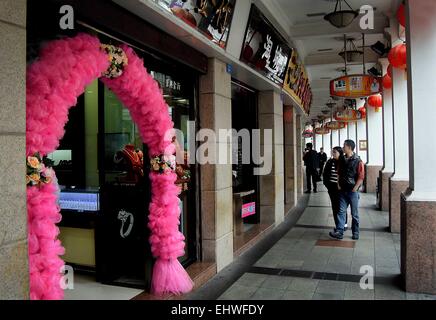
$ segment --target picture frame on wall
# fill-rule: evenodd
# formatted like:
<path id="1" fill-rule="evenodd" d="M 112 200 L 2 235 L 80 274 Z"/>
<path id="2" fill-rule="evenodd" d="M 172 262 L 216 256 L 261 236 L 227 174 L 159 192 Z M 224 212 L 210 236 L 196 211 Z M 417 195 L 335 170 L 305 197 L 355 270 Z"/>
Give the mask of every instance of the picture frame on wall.
<path id="1" fill-rule="evenodd" d="M 359 140 L 359 150 L 362 151 L 367 151 L 367 140 Z"/>

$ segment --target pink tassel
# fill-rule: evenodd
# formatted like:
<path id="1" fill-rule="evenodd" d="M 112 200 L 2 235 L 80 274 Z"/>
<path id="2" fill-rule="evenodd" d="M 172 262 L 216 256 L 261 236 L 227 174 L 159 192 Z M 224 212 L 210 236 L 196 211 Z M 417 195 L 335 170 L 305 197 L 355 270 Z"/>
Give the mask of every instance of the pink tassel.
<path id="1" fill-rule="evenodd" d="M 161 295 L 169 293 L 178 294 L 183 294 L 191 291 L 193 287 L 193 282 L 189 276 L 186 271 L 177 259 L 158 259 L 155 263 L 153 270 L 152 287 L 152 293 L 157 295 Z"/>

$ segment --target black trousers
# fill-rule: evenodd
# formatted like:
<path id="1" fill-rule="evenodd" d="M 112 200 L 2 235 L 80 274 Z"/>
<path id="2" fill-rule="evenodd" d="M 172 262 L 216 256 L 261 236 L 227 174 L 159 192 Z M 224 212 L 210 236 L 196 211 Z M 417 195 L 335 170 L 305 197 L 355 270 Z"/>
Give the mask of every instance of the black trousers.
<path id="1" fill-rule="evenodd" d="M 337 184 L 333 183 L 329 183 L 327 186 L 328 192 L 331 202 L 332 209 L 334 221 L 336 228 L 338 225 L 338 215 L 340 207 L 339 204 L 339 192 Z M 346 216 L 346 221 L 345 223 L 347 224 L 348 213 Z"/>
<path id="2" fill-rule="evenodd" d="M 317 187 L 318 173 L 316 169 L 306 167 L 306 171 L 307 187 L 307 191 L 311 191 L 312 189 L 312 182 L 313 184 L 313 190 L 316 191 L 317 189 Z"/>
<path id="3" fill-rule="evenodd" d="M 325 164 L 324 162 L 320 162 L 319 174 L 321 178 L 322 177 L 324 169 Z"/>

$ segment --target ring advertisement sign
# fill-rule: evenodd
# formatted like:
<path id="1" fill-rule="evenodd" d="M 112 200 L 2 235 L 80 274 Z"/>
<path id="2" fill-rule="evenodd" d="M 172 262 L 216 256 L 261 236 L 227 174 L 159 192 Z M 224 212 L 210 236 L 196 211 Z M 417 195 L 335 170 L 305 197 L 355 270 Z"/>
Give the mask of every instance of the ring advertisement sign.
<path id="1" fill-rule="evenodd" d="M 286 41 L 259 10 L 256 6 L 252 5 L 244 43 L 241 53 L 240 60 L 257 70 L 275 83 L 282 85 L 284 80 L 286 70 L 291 52 L 291 48 L 288 46 Z"/>
<path id="2" fill-rule="evenodd" d="M 372 95 L 377 94 L 382 92 L 382 82 L 381 78 L 377 78 L 369 75 L 352 75 L 348 76 L 344 76 L 331 81 L 330 84 L 330 95 L 333 96 L 347 98 L 358 98 L 367 97 Z"/>
<path id="3" fill-rule="evenodd" d="M 309 79 L 306 71 L 303 64 L 299 61 L 297 53 L 295 49 L 292 52 L 287 69 L 285 79 L 283 86 L 283 89 L 293 97 L 296 101 L 304 110 L 308 114 L 309 114 L 312 95 L 309 83 Z"/>

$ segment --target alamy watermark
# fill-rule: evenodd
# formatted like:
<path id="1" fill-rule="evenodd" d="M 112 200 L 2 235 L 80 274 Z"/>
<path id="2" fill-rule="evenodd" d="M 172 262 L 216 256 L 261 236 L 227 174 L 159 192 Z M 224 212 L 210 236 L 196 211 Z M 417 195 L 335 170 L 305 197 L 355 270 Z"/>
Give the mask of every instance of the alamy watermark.
<path id="1" fill-rule="evenodd" d="M 254 164 L 253 175 L 268 175 L 272 169 L 273 135 L 272 129 L 242 129 L 238 131 L 234 129 L 218 129 L 218 132 L 211 129 L 201 129 L 195 132 L 195 121 L 188 121 L 187 126 L 187 134 L 186 138 L 183 131 L 176 129 L 169 130 L 165 136 L 166 139 L 171 140 L 175 135 L 176 155 L 176 162 L 180 164 L 186 163 L 191 164 L 197 163 L 201 165 L 210 164 Z"/>

